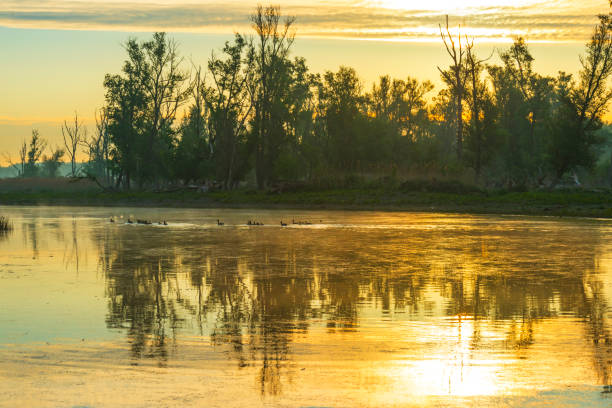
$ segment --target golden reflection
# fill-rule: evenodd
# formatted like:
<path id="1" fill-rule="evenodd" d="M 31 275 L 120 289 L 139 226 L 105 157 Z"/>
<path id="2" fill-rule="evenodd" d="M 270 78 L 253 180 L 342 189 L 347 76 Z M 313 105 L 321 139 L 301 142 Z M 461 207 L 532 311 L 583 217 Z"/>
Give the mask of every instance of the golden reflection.
<path id="1" fill-rule="evenodd" d="M 204 375 L 215 367 L 233 375 L 244 388 L 244 402 L 258 394 L 272 401 L 297 401 L 321 405 L 341 397 L 340 390 L 351 394 L 347 405 L 447 404 L 450 398 L 506 398 L 546 391 L 560 393 L 597 387 L 597 395 L 611 386 L 612 353 L 609 305 L 612 251 L 607 242 L 612 229 L 595 222 L 409 214 L 316 213 L 312 219 L 334 219 L 313 227 L 249 228 L 241 225 L 246 217 L 240 212 L 225 214 L 226 228 L 220 229 L 206 222 L 207 212 L 165 212 L 164 219 L 181 218 L 167 227 L 111 225 L 104 210 L 92 210 L 95 216 L 46 219 L 32 214 L 19 218 L 14 234 L 0 242 L 0 263 L 10 266 L 0 271 L 0 296 L 14 315 L 10 320 L 0 312 L 0 343 L 33 344 L 11 321 L 33 319 L 23 308 L 23 290 L 44 294 L 70 290 L 68 283 L 79 293 L 67 318 L 57 309 L 59 326 L 101 313 L 88 327 L 76 326 L 71 335 L 78 340 L 112 333 L 116 340 L 105 340 L 116 347 L 115 364 L 165 372 Z M 14 253 L 24 253 L 18 262 L 31 261 L 16 280 L 8 273 Z M 96 290 L 102 290 L 99 311 L 77 305 L 95 297 Z M 47 349 L 43 344 L 38 352 L 55 361 L 69 351 Z M 8 369 L 22 371 L 15 358 L 0 366 L 0 380 Z M 43 258 L 61 247 L 66 255 L 61 259 Z M 197 392 L 210 392 L 208 385 L 200 384 Z M 34 309 L 54 307 L 34 302 Z"/>

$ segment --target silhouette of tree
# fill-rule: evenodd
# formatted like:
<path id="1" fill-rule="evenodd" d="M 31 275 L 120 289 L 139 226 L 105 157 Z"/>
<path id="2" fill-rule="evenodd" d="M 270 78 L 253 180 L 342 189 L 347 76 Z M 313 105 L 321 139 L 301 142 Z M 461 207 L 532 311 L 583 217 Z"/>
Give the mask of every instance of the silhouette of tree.
<path id="1" fill-rule="evenodd" d="M 66 120 L 64 122 L 61 129 L 66 153 L 68 155 L 71 165 L 71 177 L 77 177 L 76 160 L 76 156 L 79 148 L 86 139 L 87 135 L 87 130 L 83 123 L 79 121 L 78 114 L 76 111 L 74 117 L 74 122 L 69 126 Z"/>
<path id="2" fill-rule="evenodd" d="M 259 5 L 251 18 L 252 26 L 256 33 L 255 45 L 252 50 L 254 66 L 250 81 L 250 85 L 254 117 L 252 125 L 252 142 L 255 152 L 255 169 L 258 187 L 263 188 L 272 176 L 273 165 L 277 159 L 281 148 L 286 139 L 283 125 L 284 119 L 282 114 L 284 110 L 283 99 L 286 89 L 286 84 L 291 64 L 288 57 L 296 35 L 292 28 L 296 18 L 288 17 L 281 21 L 280 7 L 276 6 L 264 7 Z"/>
<path id="3" fill-rule="evenodd" d="M 462 41 L 461 29 L 460 25 L 456 43 L 450 31 L 448 21 L 448 16 L 446 16 L 446 23 L 445 32 L 440 25 L 440 35 L 445 46 L 447 52 L 451 59 L 451 64 L 447 70 L 442 70 L 439 66 L 438 68 L 443 80 L 448 86 L 455 102 L 456 124 L 456 148 L 458 160 L 461 160 L 463 149 L 463 103 L 467 77 L 465 67 L 465 52 Z"/>
<path id="4" fill-rule="evenodd" d="M 39 131 L 36 129 L 32 129 L 32 135 L 27 152 L 25 156 L 25 162 L 23 174 L 26 177 L 35 177 L 39 175 L 38 163 L 43 153 L 47 146 L 47 142 L 41 138 Z"/>
<path id="5" fill-rule="evenodd" d="M 63 149 L 57 147 L 51 151 L 49 155 L 44 155 L 42 159 L 42 164 L 43 174 L 48 177 L 52 177 L 53 178 L 58 176 L 58 172 L 60 167 L 63 162 L 62 159 L 65 153 Z"/>

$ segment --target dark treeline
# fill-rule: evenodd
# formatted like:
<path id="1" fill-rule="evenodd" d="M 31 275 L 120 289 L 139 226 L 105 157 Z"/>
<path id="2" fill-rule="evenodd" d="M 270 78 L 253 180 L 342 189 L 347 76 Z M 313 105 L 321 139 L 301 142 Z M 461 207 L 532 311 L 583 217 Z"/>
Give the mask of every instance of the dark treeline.
<path id="1" fill-rule="evenodd" d="M 438 68 L 445 87 L 435 94 L 432 83 L 408 77 L 401 80 L 383 76 L 367 90 L 354 69 L 342 66 L 337 72 L 310 73 L 305 60 L 291 55 L 295 35 L 293 18 L 284 18 L 278 7 L 258 7 L 250 17 L 255 34 L 251 36 L 238 34 L 221 49 L 212 54 L 205 68 L 189 66 L 180 55 L 177 42 L 158 32 L 149 41 L 128 40 L 124 47 L 128 56 L 120 73 L 104 77 L 105 105 L 98 113 L 96 131 L 88 137 L 81 133 L 77 116 L 74 125 L 65 125 L 65 139 L 84 143 L 89 158 L 85 172 L 116 188 L 149 188 L 178 183 L 207 183 L 232 189 L 245 182 L 263 189 L 287 181 L 307 182 L 319 186 L 336 186 L 367 177 L 389 180 L 418 176 L 462 179 L 490 188 L 533 188 L 556 185 L 566 177 L 603 185 L 612 183 L 610 155 L 605 149 L 609 134 L 602 120 L 612 95 L 608 85 L 612 67 L 612 16 L 602 14 L 581 59 L 581 70 L 575 77 L 562 71 L 555 77 L 541 75 L 533 70 L 534 60 L 524 39 L 518 37 L 508 49 L 499 52 L 501 64 L 493 65 L 490 57 L 478 55 L 473 40 L 462 34 L 452 35 L 447 23 L 439 31 L 449 57 L 449 66 Z M 65 143 L 74 174 L 75 144 Z M 32 161 L 24 144 L 23 175 Z"/>

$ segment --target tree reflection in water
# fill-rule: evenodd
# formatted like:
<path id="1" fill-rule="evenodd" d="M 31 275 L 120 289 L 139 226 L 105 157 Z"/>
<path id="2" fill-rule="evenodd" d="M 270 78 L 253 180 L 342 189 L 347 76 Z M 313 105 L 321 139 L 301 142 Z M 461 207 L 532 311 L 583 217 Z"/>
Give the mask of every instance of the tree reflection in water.
<path id="1" fill-rule="evenodd" d="M 469 342 L 471 350 L 478 350 L 489 341 L 479 328 L 483 321 L 503 322 L 506 331 L 505 348 L 519 355 L 538 341 L 533 330 L 542 320 L 570 315 L 584 319 L 585 339 L 593 349 L 594 363 L 602 385 L 610 387 L 612 359 L 608 307 L 597 265 L 599 241 L 598 233 L 572 235 L 567 227 L 550 227 L 546 232 L 521 229 L 501 229 L 486 224 L 469 231 L 412 230 L 306 229 L 196 229 L 188 230 L 115 226 L 104 229 L 94 240 L 101 244 L 100 261 L 106 277 L 106 294 L 109 300 L 108 328 L 125 330 L 131 346 L 131 354 L 135 364 L 142 359 L 152 359 L 164 367 L 181 348 L 176 336 L 182 334 L 209 337 L 212 344 L 235 360 L 239 368 L 257 368 L 261 393 L 267 396 L 282 393 L 282 386 L 297 368 L 293 348 L 296 338 L 316 326 L 325 328 L 331 337 L 337 332 L 359 331 L 362 316 L 408 320 L 421 320 L 432 317 L 449 318 L 459 327 L 466 318 L 474 323 Z M 441 300 L 431 300 L 434 292 Z"/>

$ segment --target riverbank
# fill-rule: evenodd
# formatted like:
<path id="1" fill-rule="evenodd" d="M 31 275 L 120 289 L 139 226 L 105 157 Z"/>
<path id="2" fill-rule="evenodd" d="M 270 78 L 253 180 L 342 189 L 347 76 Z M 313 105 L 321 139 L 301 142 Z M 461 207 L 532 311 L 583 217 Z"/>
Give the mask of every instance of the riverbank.
<path id="1" fill-rule="evenodd" d="M 373 188 L 366 189 L 342 189 L 273 193 L 249 190 L 202 192 L 186 190 L 170 192 L 114 192 L 80 191 L 0 191 L 0 205 L 134 206 L 143 207 L 223 208 L 275 208 L 408 211 L 540 215 L 612 218 L 612 192 L 572 191 L 504 192 L 480 192 L 458 193 L 403 191 L 397 189 Z"/>

